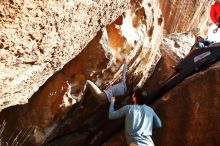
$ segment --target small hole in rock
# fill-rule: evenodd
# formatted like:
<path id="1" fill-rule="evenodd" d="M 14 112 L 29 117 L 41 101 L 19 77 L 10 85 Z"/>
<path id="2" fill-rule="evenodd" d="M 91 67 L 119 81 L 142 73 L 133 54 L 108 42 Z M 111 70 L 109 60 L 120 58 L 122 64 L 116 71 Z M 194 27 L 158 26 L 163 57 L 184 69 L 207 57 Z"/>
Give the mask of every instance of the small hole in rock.
<path id="1" fill-rule="evenodd" d="M 153 32 L 154 28 L 153 26 L 148 30 L 147 35 L 150 37 L 152 37 Z"/>
<path id="2" fill-rule="evenodd" d="M 174 45 L 177 49 L 178 48 L 181 46 L 176 42 L 175 41 Z"/>
<path id="3" fill-rule="evenodd" d="M 8 50 L 9 50 L 9 46 L 8 46 L 3 49 Z"/>
<path id="4" fill-rule="evenodd" d="M 4 48 L 4 47 L 3 43 L 0 43 L 0 49 Z"/>
<path id="5" fill-rule="evenodd" d="M 161 25 L 163 21 L 162 17 L 161 19 L 160 17 L 158 20 L 158 25 Z"/>

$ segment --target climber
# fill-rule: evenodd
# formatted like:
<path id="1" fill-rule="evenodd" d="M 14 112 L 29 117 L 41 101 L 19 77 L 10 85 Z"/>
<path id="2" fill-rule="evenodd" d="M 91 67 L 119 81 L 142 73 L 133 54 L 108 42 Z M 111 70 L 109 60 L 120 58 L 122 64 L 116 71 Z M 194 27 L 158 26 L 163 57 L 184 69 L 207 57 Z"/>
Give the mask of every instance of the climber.
<path id="1" fill-rule="evenodd" d="M 109 109 L 109 119 L 117 119 L 123 117 L 125 117 L 125 126 L 126 140 L 129 145 L 130 146 L 136 146 L 141 145 L 154 146 L 154 144 L 151 138 L 153 125 L 154 123 L 156 127 L 161 127 L 161 121 L 152 108 L 144 104 L 146 100 L 147 97 L 146 92 L 138 88 L 132 96 L 133 105 L 128 105 L 124 106 L 118 110 L 115 111 L 114 109 L 115 97 L 112 97 L 110 102 L 111 102 Z"/>
<path id="2" fill-rule="evenodd" d="M 98 88 L 92 81 L 88 80 L 86 82 L 82 91 L 79 95 L 78 99 L 81 100 L 85 93 L 86 93 L 87 87 L 90 90 L 93 95 L 94 96 L 95 96 L 97 100 L 100 104 L 105 102 L 108 101 L 110 102 L 110 98 L 114 96 L 114 97 L 118 97 L 125 96 L 129 94 L 131 90 L 131 88 L 127 86 L 126 81 L 126 74 L 127 68 L 127 64 L 125 61 L 123 68 L 122 74 L 122 78 L 120 82 L 119 83 L 112 86 L 108 88 L 103 91 Z"/>
<path id="3" fill-rule="evenodd" d="M 197 48 L 201 48 L 208 47 L 211 43 L 211 42 L 203 37 L 204 36 L 199 35 L 198 37 L 197 35 L 195 46 Z"/>
<path id="4" fill-rule="evenodd" d="M 215 2 L 211 7 L 210 11 L 210 15 L 211 19 L 213 22 L 217 27 L 217 28 L 213 30 L 213 34 L 214 32 L 215 34 L 220 26 L 220 20 L 219 22 L 220 18 L 220 0 L 215 0 Z"/>

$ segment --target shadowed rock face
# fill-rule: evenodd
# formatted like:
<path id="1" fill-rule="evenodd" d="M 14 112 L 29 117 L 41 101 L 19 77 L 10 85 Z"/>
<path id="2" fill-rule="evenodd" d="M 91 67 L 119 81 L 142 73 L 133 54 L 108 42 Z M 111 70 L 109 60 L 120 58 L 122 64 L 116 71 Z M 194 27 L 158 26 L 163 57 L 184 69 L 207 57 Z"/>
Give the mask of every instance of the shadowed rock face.
<path id="1" fill-rule="evenodd" d="M 220 82 L 219 78 L 220 68 L 219 70 L 220 64 L 219 62 L 206 69 L 187 78 L 173 89 L 166 94 L 154 107 L 156 112 L 160 118 L 162 122 L 162 129 L 154 129 L 153 136 L 152 138 L 157 146 L 170 145 L 191 146 L 191 145 L 195 146 L 204 145 L 211 146 L 215 146 L 220 144 L 219 135 L 220 137 L 220 130 L 218 125 L 220 118 L 220 111 L 219 86 Z M 170 67 L 170 65 L 175 65 L 176 63 L 175 58 L 170 57 L 169 51 L 161 50 L 163 57 L 158 64 L 153 74 L 144 86 L 147 90 L 151 90 L 161 85 L 168 77 L 173 71 Z M 103 145 L 105 146 L 126 146 L 126 143 L 123 129 Z M 154 80 L 157 79 L 157 82 Z"/>
<path id="2" fill-rule="evenodd" d="M 220 106 L 219 108 L 220 101 L 219 97 L 220 93 L 218 88 L 220 83 L 219 77 L 220 71 L 219 69 L 220 63 L 216 63 L 205 71 L 203 71 L 192 76 L 183 81 L 182 83 L 177 86 L 165 96 L 162 103 L 158 105 L 157 111 L 162 120 L 163 124 L 163 128 L 156 131 L 154 137 L 156 145 L 162 145 L 165 143 L 168 145 L 190 145 L 197 146 L 202 145 L 211 146 L 215 146 L 220 144 L 219 135 L 220 137 L 220 129 L 218 125 L 220 118 Z"/>
<path id="3" fill-rule="evenodd" d="M 192 146 L 190 145 L 197 146 L 202 145 L 211 146 L 215 146 L 220 144 L 219 136 L 220 136 L 219 122 L 220 118 L 220 108 L 219 106 L 220 102 L 219 95 L 220 97 L 219 86 L 220 82 L 219 77 L 220 72 L 219 67 L 220 67 L 220 63 L 216 63 L 205 71 L 196 74 L 188 78 L 181 83 L 168 93 L 163 99 L 156 107 L 156 111 L 161 119 L 163 128 L 159 129 L 155 129 L 153 135 L 153 139 L 156 146 L 163 146 L 166 142 L 166 145 L 176 145 L 185 146 L 185 145 Z M 124 135 L 124 129 L 121 132 L 117 134 L 107 142 L 103 145 L 108 146 L 126 146 Z M 152 77 L 156 76 L 159 74 L 156 72 Z M 161 65 L 159 62 L 159 66 L 162 67 Z"/>
<path id="4" fill-rule="evenodd" d="M 186 55 L 194 42 L 194 38 L 191 33 L 175 34 L 163 36 L 163 33 L 192 31 L 194 34 L 198 24 L 202 33 L 206 28 L 208 10 L 206 6 L 211 2 L 201 1 L 177 1 L 131 0 L 128 7 L 129 1 L 73 1 L 62 1 L 58 2 L 53 1 L 43 2 L 33 1 L 33 3 L 25 1 L 21 2 L 2 0 L 0 4 L 0 24 L 0 36 L 1 72 L 0 99 L 2 111 L 0 115 L 0 121 L 6 120 L 7 124 L 3 137 L 6 142 L 12 131 L 34 127 L 28 145 L 41 145 L 47 138 L 58 135 L 57 130 L 64 120 L 69 119 L 67 113 L 73 107 L 75 100 L 81 90 L 86 79 L 90 79 L 103 89 L 117 82 L 121 78 L 122 62 L 120 58 L 128 58 L 128 67 L 127 78 L 130 84 L 150 90 L 156 88 L 174 72 L 169 66 L 177 64 L 177 59 Z M 208 95 L 208 90 L 200 91 L 197 81 L 198 75 L 204 82 L 203 87 L 210 86 L 210 91 L 217 92 L 218 79 L 210 85 L 211 75 L 217 78 L 218 68 L 211 67 L 208 71 L 194 75 L 169 92 L 160 105 L 156 109 L 164 124 L 162 129 L 155 131 L 154 140 L 157 146 L 167 142 L 167 145 L 179 145 L 187 143 L 187 145 L 203 145 L 199 142 L 207 143 L 204 139 L 208 139 L 207 145 L 218 144 L 219 130 L 214 128 L 217 124 L 218 118 L 211 118 L 209 114 L 213 111 L 217 117 L 219 113 L 218 98 L 206 105 L 205 100 L 208 96 L 202 97 L 203 102 L 196 97 L 206 91 Z M 70 130 L 76 128 L 79 123 L 89 115 L 92 110 L 97 108 L 95 99 L 88 94 L 88 106 L 91 111 L 79 111 L 83 113 L 79 118 L 73 117 L 74 121 L 69 120 L 69 125 L 61 132 L 66 133 Z M 119 146 L 126 145 L 123 130 L 103 145 Z M 206 118 L 210 118 L 213 123 L 213 127 L 208 128 Z M 197 10 L 184 7 L 182 5 L 199 6 Z M 28 104 L 15 106 L 5 109 L 6 107 L 26 102 L 29 98 Z M 204 104 L 205 110 L 199 106 Z M 207 107 L 214 104 L 211 109 Z M 176 9 L 181 7 L 180 12 Z M 190 81 L 192 81 L 193 89 Z M 188 91 L 183 93 L 180 91 Z"/>

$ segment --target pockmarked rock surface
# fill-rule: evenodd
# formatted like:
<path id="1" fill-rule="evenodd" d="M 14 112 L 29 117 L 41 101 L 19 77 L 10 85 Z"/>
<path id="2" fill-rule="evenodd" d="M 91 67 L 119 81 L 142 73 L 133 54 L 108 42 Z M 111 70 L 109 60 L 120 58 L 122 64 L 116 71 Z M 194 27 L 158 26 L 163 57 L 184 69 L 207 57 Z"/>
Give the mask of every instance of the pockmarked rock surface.
<path id="1" fill-rule="evenodd" d="M 97 32 L 96 35 L 76 57 L 67 63 L 65 65 L 61 70 L 57 72 L 51 77 L 47 81 L 44 85 L 40 87 L 38 91 L 29 99 L 28 104 L 5 109 L 1 112 L 0 119 L 4 120 L 8 123 L 5 131 L 4 140 L 7 141 L 7 137 L 10 137 L 10 133 L 16 128 L 23 129 L 33 128 L 34 129 L 30 139 L 29 145 L 42 145 L 51 135 L 55 133 L 56 129 L 65 117 L 68 111 L 76 101 L 75 100 L 82 88 L 86 79 L 90 79 L 102 89 L 107 87 L 115 83 L 121 78 L 122 64 L 122 59 L 127 57 L 128 63 L 128 80 L 136 86 L 142 86 L 152 73 L 161 56 L 159 49 L 160 43 L 163 33 L 163 24 L 162 15 L 160 9 L 156 9 L 159 7 L 159 2 L 153 1 L 130 1 L 130 9 L 128 9 L 120 16 L 116 20 Z M 43 77 L 38 77 L 38 79 L 42 79 Z M 151 2 L 151 6 L 147 4 Z M 68 54 L 72 52 L 69 51 Z"/>
<path id="2" fill-rule="evenodd" d="M 48 78 L 52 76 L 55 72 L 59 70 L 69 61 L 79 54 L 94 37 L 99 30 L 120 16 L 123 12 L 129 8 L 129 1 L 123 0 L 110 1 L 108 0 L 101 0 L 97 1 L 87 0 L 82 1 L 78 0 L 62 0 L 58 1 L 52 0 L 47 1 L 29 0 L 2 0 L 0 3 L 0 71 L 1 74 L 0 79 L 0 109 L 2 109 L 14 105 L 27 103 L 27 100 L 37 91 L 39 87 L 43 85 Z"/>
<path id="3" fill-rule="evenodd" d="M 17 133 L 21 130 L 33 129 L 27 145 L 32 146 L 42 145 L 51 137 L 58 135 L 57 130 L 62 123 L 75 103 L 75 99 L 83 87 L 85 80 L 89 79 L 103 89 L 117 82 L 121 78 L 122 64 L 123 57 L 128 59 L 127 79 L 131 85 L 145 88 L 149 90 L 157 87 L 174 72 L 170 66 L 178 64 L 178 59 L 186 56 L 195 40 L 193 34 L 204 33 L 209 25 L 208 17 L 210 2 L 205 0 L 195 1 L 178 1 L 174 0 L 166 1 L 145 0 L 115 1 L 100 0 L 72 1 L 30 1 L 2 0 L 0 4 L 0 67 L 0 82 L 0 104 L 2 111 L 0 115 L 0 121 L 5 120 L 7 124 L 1 142 L 7 142 L 12 132 Z M 157 146 L 166 143 L 173 145 L 202 145 L 207 141 L 207 145 L 218 145 L 219 129 L 214 129 L 219 120 L 218 81 L 217 76 L 219 72 L 217 64 L 208 69 L 187 79 L 167 94 L 162 101 L 161 105 L 156 109 L 163 123 L 163 128 L 155 131 L 154 140 Z M 126 145 L 123 130 L 103 145 L 119 146 Z M 67 133 L 76 127 L 92 111 L 87 111 L 79 117 L 74 117 L 75 121 L 69 121 L 69 129 L 64 129 L 63 133 Z M 96 102 L 87 92 L 89 98 L 91 109 L 96 109 Z M 214 125 L 209 127 L 206 119 L 210 119 Z M 208 94 L 213 96 L 214 101 L 208 99 Z M 28 101 L 27 105 L 17 105 Z M 204 90 L 207 85 L 209 90 Z M 197 82 L 202 81 L 202 85 Z M 212 118 L 210 113 L 214 113 Z M 201 92 L 199 87 L 203 88 Z M 183 139 L 179 138 L 184 135 Z"/>

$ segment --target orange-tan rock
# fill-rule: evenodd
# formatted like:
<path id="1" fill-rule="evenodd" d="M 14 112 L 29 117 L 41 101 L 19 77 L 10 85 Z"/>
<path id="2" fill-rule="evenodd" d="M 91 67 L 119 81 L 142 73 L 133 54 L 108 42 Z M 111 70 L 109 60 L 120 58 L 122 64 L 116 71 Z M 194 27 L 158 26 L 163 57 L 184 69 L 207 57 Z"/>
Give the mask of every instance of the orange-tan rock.
<path id="1" fill-rule="evenodd" d="M 128 80 L 135 86 L 145 87 L 149 90 L 155 88 L 174 72 L 170 66 L 178 64 L 178 59 L 184 57 L 189 51 L 195 40 L 193 34 L 204 33 L 209 25 L 209 17 L 208 17 L 210 2 L 205 0 L 195 1 L 170 1 L 140 0 L 122 1 L 93 0 L 79 1 L 30 1 L 2 0 L 0 4 L 0 74 L 0 106 L 3 110 L 0 114 L 0 122 L 4 120 L 8 122 L 1 142 L 7 141 L 12 132 L 17 133 L 21 130 L 33 128 L 28 145 L 42 145 L 49 136 L 56 134 L 56 130 L 65 118 L 68 112 L 76 101 L 75 100 L 81 90 L 86 79 L 90 79 L 103 89 L 115 83 L 120 79 L 123 59 L 128 58 Z M 157 145 L 182 145 L 202 145 L 207 141 L 207 145 L 218 145 L 219 130 L 217 126 L 219 108 L 218 107 L 218 64 L 205 71 L 197 74 L 187 79 L 167 94 L 163 101 L 156 109 L 163 122 L 163 129 L 155 131 L 154 140 Z M 125 146 L 124 132 L 122 131 L 103 145 Z M 208 127 L 206 119 L 210 119 L 214 126 Z M 95 105 L 96 101 L 92 98 L 88 100 L 92 103 L 91 110 Z M 75 127 L 81 119 L 77 119 L 70 127 Z M 208 100 L 209 91 L 214 100 Z M 200 80 L 204 84 L 199 84 Z M 210 117 L 212 112 L 214 117 Z M 203 88 L 201 92 L 199 87 Z"/>

